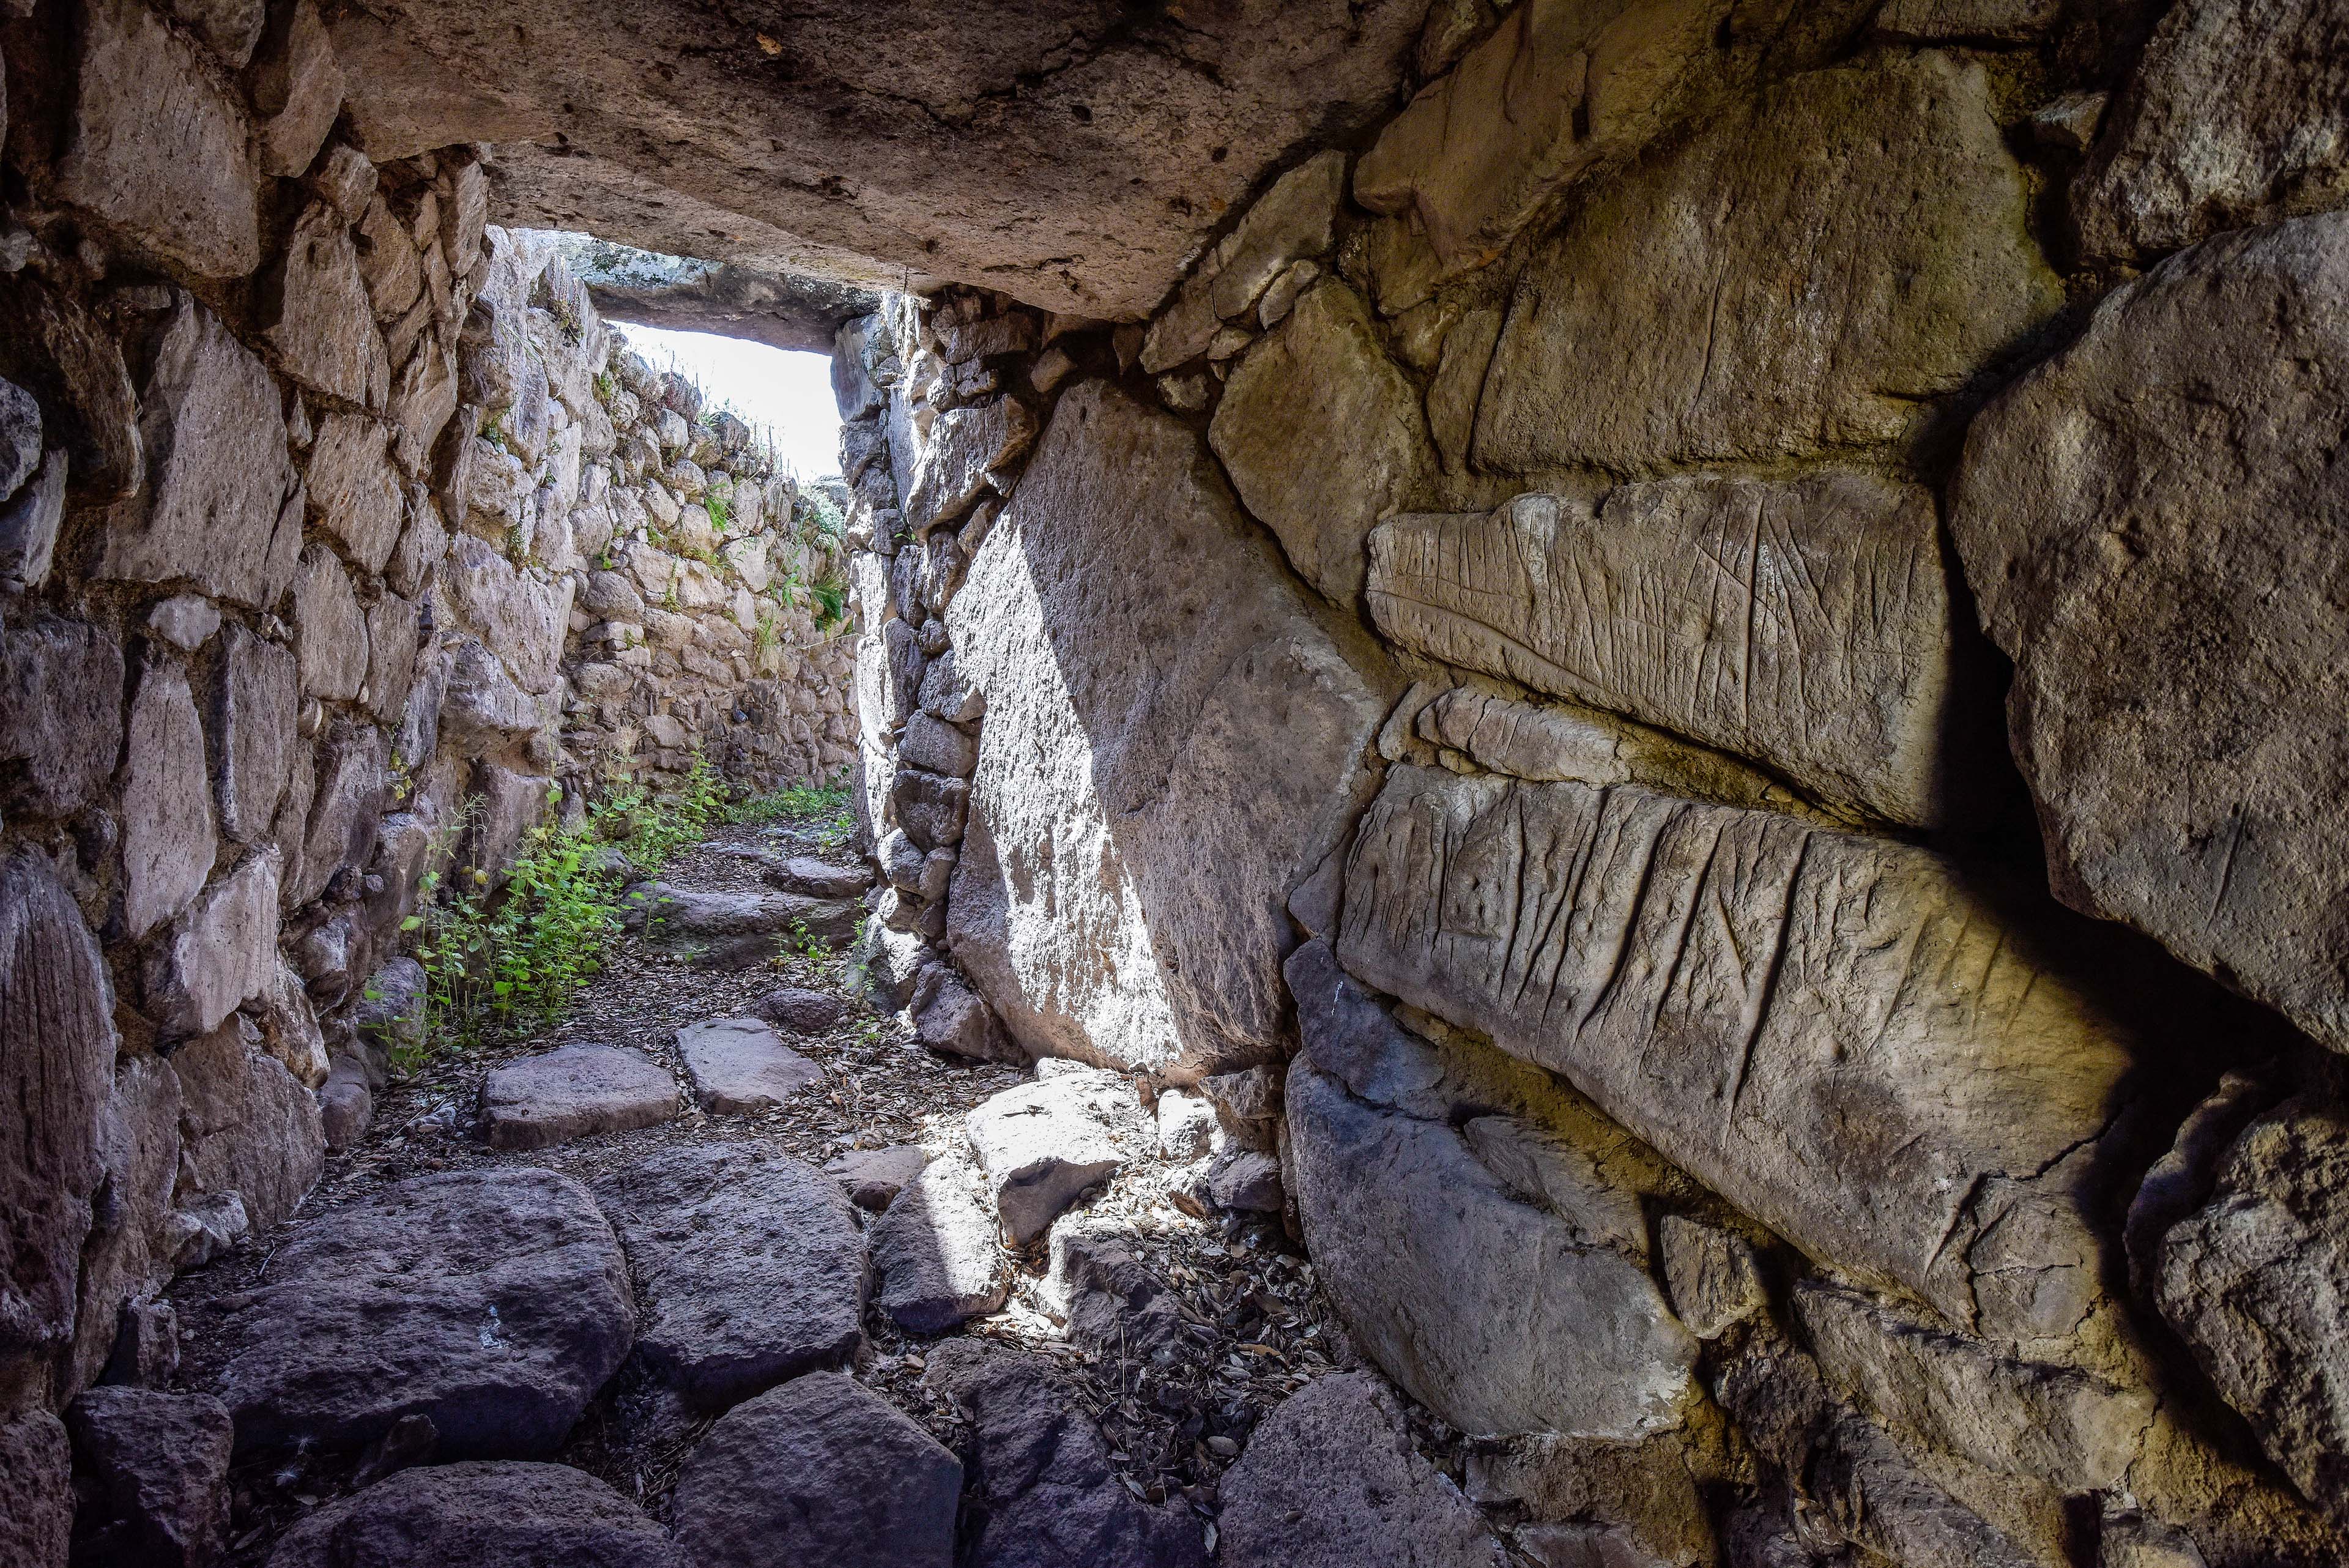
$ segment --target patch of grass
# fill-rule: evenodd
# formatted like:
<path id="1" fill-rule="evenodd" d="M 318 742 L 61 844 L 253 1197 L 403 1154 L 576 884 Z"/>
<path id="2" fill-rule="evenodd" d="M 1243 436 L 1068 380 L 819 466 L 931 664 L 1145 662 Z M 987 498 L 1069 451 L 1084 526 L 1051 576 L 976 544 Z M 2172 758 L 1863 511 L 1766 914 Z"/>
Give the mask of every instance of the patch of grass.
<path id="1" fill-rule="evenodd" d="M 721 535 L 730 528 L 732 520 L 731 503 L 730 496 L 712 491 L 704 493 L 703 504 L 710 518 L 713 528 Z"/>
<path id="2" fill-rule="evenodd" d="M 825 845 L 835 846 L 846 842 L 854 831 L 848 777 L 844 773 L 823 784 L 797 784 L 742 800 L 728 809 L 725 820 L 739 824 L 791 823 L 815 829 Z"/>

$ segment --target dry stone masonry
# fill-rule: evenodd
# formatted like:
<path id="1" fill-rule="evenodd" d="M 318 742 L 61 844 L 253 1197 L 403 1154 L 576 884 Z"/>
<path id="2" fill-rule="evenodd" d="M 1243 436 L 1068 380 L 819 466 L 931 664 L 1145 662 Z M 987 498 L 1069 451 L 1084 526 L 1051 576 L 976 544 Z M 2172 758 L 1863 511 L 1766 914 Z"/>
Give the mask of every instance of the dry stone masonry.
<path id="1" fill-rule="evenodd" d="M 658 8 L 627 27 L 575 2 L 0 0 L 0 1562 L 577 1563 L 1348 1563 L 1739 1568 L 2321 1568 L 2349 1557 L 2349 950 L 2340 440 L 2349 352 L 2349 18 L 2337 0 L 1448 0 L 750 16 Z M 793 989 L 676 1023 L 676 1061 L 583 1038 L 487 1075 L 477 1165 L 408 1177 L 278 1233 L 367 1116 L 422 976 L 397 936 L 433 873 L 499 874 L 532 829 L 615 784 L 684 784 L 700 758 L 756 788 L 851 773 L 863 874 L 736 844 L 726 891 L 683 878 L 635 890 L 632 940 L 729 984 L 787 928 L 858 947 L 859 982 L 929 1051 L 1009 1080 L 927 1144 L 785 1158 L 758 1129 L 838 1087 L 811 1055 L 839 1004 Z M 1172 1210 L 1301 1250 L 1344 1328 L 1330 1374 L 1198 1453 L 1214 1487 L 1144 1490 L 1068 1370 L 995 1331 L 1041 1302 L 1071 1357 L 1163 1366 L 1200 1325 L 1094 1194 L 1162 1161 Z M 829 348 L 841 423 L 837 486 L 780 473 L 743 421 L 632 352 L 605 314 Z M 266 1542 L 224 1541 L 233 1469 L 288 1450 L 360 1454 L 365 1484 Z M 618 1397 L 664 1412 L 676 1481 L 655 1512 L 548 1456 Z M 207 1370 L 176 1384 L 169 1280 L 261 1241 L 267 1268 L 191 1320 Z M 639 1137 L 586 1179 L 490 1156 Z M 884 1397 L 876 1343 L 937 1400 L 919 1412 Z"/>

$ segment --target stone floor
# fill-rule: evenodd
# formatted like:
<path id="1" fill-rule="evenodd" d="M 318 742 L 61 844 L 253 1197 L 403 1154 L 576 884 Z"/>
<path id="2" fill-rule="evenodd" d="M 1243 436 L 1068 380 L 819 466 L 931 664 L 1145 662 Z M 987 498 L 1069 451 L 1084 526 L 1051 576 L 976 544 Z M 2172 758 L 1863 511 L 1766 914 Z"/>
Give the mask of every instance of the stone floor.
<path id="1" fill-rule="evenodd" d="M 1464 1564 L 1516 1560 L 1459 1492 L 1460 1443 L 1354 1365 L 1345 1337 L 1277 1213 L 1217 1210 L 1234 1158 L 1203 1102 L 1066 1063 L 1023 1069 L 936 1055 L 868 1001 L 851 955 L 807 937 L 746 968 L 701 968 L 688 949 L 629 938 L 559 1028 L 492 1053 L 446 1055 L 382 1096 L 375 1123 L 280 1231 L 181 1280 L 173 1295 L 187 1334 L 178 1387 L 221 1397 L 238 1422 L 226 1537 L 236 1563 L 448 1563 L 604 1562 L 901 1563 L 1354 1562 L 1369 1539 L 1410 1544 L 1387 1561 Z M 671 863 L 663 883 L 690 897 L 770 896 L 769 866 L 810 855 L 853 873 L 850 853 L 807 830 L 730 829 Z"/>

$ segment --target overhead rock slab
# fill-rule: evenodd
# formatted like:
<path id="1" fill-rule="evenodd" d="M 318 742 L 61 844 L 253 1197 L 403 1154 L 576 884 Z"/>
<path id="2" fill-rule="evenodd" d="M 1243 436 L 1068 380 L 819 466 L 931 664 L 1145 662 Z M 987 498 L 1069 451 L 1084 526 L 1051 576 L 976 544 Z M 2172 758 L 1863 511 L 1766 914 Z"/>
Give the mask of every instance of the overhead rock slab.
<path id="1" fill-rule="evenodd" d="M 1687 461 L 1794 457 L 1911 438 L 1920 431 L 1925 400 L 1956 389 L 2060 306 L 2060 288 L 2029 237 L 2023 175 L 2003 146 L 1982 69 L 1931 53 L 1795 76 L 1713 118 L 1688 148 L 1615 180 L 1578 211 L 1520 278 L 1485 383 L 1472 451 L 1478 466 L 1510 473 L 1587 463 L 1623 473 Z M 1801 254 L 1813 275 L 1844 279 L 1840 307 L 1822 310 L 1805 291 L 1783 288 L 1775 258 Z"/>
<path id="2" fill-rule="evenodd" d="M 368 14 L 338 14 L 330 30 L 350 85 L 349 120 L 362 148 L 380 161 L 473 140 L 500 143 L 494 175 L 503 221 L 595 234 L 647 250 L 920 293 L 947 277 L 1011 287 L 1031 305 L 1095 319 L 1136 319 L 1152 309 L 1219 225 L 1292 150 L 1319 135 L 1340 138 L 1386 113 L 1426 11 L 1423 0 L 1386 0 L 1359 10 L 1333 0 L 1250 0 L 1215 16 L 1139 16 L 1108 0 L 1086 0 L 1038 32 L 980 13 L 926 12 L 913 31 L 874 31 L 869 12 L 833 7 L 769 17 L 715 53 L 688 28 L 616 40 L 564 67 L 512 50 L 516 26 L 545 37 L 591 35 L 605 16 L 595 5 L 503 0 L 483 6 L 399 0 Z M 482 60 L 508 60 L 513 69 L 483 74 Z"/>
<path id="3" fill-rule="evenodd" d="M 2173 250 L 2222 230 L 2336 206 L 2349 192 L 2349 108 L 2344 108 L 2343 47 L 2349 39 L 2349 9 L 2333 0 L 2294 5 L 2282 0 L 2187 0 L 2164 13 L 2073 189 L 2082 244 L 2090 255 L 2121 257 Z"/>
<path id="4" fill-rule="evenodd" d="M 636 1052 L 594 1044 L 574 1044 L 534 1056 L 487 1075 L 481 1091 L 481 1117 L 491 1147 L 513 1150 L 539 1148 L 586 1136 L 646 1127 L 668 1119 L 678 1109 L 677 1085 L 667 1070 Z"/>
<path id="5" fill-rule="evenodd" d="M 872 1258 L 876 1275 L 875 1302 L 900 1327 L 916 1334 L 939 1334 L 999 1309 L 1009 1294 L 1009 1272 L 998 1243 L 999 1222 L 988 1203 L 983 1177 L 970 1158 L 957 1152 L 933 1160 L 901 1190 L 872 1231 Z"/>
<path id="6" fill-rule="evenodd" d="M 1399 1568 L 1496 1568 L 1507 1559 L 1476 1508 L 1414 1449 L 1392 1396 L 1371 1375 L 1357 1372 L 1327 1375 L 1282 1402 L 1254 1431 L 1246 1450 L 1219 1483 L 1219 1562 L 1228 1568 L 1348 1568 L 1372 1562 Z"/>
<path id="7" fill-rule="evenodd" d="M 2163 1315 L 2184 1336 L 2220 1394 L 2249 1420 L 2270 1455 L 2308 1500 L 2341 1525 L 2349 1520 L 2349 1368 L 2340 1350 L 2349 1331 L 2349 1119 L 2337 1106 L 2291 1101 L 2248 1127 L 2221 1163 L 2209 1203 L 2170 1228 L 2158 1242 L 2154 1289 Z"/>
<path id="8" fill-rule="evenodd" d="M 947 613 L 959 675 L 985 694 L 988 718 L 947 917 L 955 959 L 1028 1051 L 1139 1067 L 1249 1065 L 1278 1054 L 1286 1000 L 1276 966 L 1293 938 L 1285 906 L 1288 889 L 1329 853 L 1370 781 L 1362 753 L 1384 713 L 1380 656 L 1368 641 L 1319 620 L 1309 597 L 1286 582 L 1276 546 L 1243 517 L 1193 431 L 1099 381 L 1065 391 L 1040 443 Z"/>
<path id="9" fill-rule="evenodd" d="M 430 1418 L 444 1457 L 544 1454 L 558 1445 L 628 1350 L 636 1323 L 627 1272 L 611 1228 L 584 1188 L 548 1170 L 496 1167 L 416 1177 L 319 1217 L 274 1251 L 265 1286 L 206 1303 L 207 1336 L 221 1356 L 214 1386 L 235 1417 L 240 1449 L 313 1443 L 330 1449 L 353 1449 L 382 1435 L 405 1416 Z"/>
<path id="10" fill-rule="evenodd" d="M 678 1539 L 702 1568 L 763 1568 L 777 1562 L 827 1564 L 829 1568 L 950 1568 L 963 1467 L 949 1450 L 895 1407 L 846 1376 L 814 1372 L 739 1406 L 721 1417 L 687 1459 L 678 1480 L 675 1508 Z"/>
<path id="11" fill-rule="evenodd" d="M 1030 1353 L 962 1339 L 932 1351 L 929 1376 L 960 1405 L 976 1427 L 976 1529 L 962 1560 L 972 1568 L 1010 1568 L 1046 1563 L 1117 1563 L 1131 1568 L 1205 1568 L 1207 1557 L 1198 1521 L 1180 1503 L 1151 1505 L 1130 1494 L 1114 1469 L 1110 1447 L 1050 1362 Z"/>
<path id="12" fill-rule="evenodd" d="M 2050 961 L 2044 941 L 1988 907 L 1949 863 L 1922 849 L 1811 826 L 1781 814 L 1698 805 L 1627 785 L 1536 784 L 1400 766 L 1364 822 L 1350 863 L 1338 954 L 1349 970 L 1416 1006 L 1485 1032 L 1506 1051 L 1558 1072 L 1659 1152 L 1805 1249 L 1863 1275 L 1920 1293 L 1954 1318 L 2006 1338 L 2065 1333 L 2102 1291 L 2091 1160 L 2115 1127 L 2133 1048 L 2123 1028 Z"/>
<path id="13" fill-rule="evenodd" d="M 636 1355 L 652 1375 L 698 1405 L 721 1407 L 811 1368 L 845 1364 L 862 1344 L 861 1320 L 866 1288 L 865 1241 L 836 1182 L 810 1167 L 750 1144 L 678 1147 L 624 1164 L 596 1181 L 595 1195 L 616 1229 L 643 1293 Z"/>
<path id="14" fill-rule="evenodd" d="M 660 1526 L 607 1485 L 580 1470 L 554 1464 L 465 1462 L 408 1469 L 307 1516 L 285 1535 L 269 1559 L 270 1568 L 535 1568 L 558 1562 L 567 1568 L 686 1568 L 686 1560 Z"/>
<path id="15" fill-rule="evenodd" d="M 970 1111 L 964 1121 L 969 1143 L 988 1188 L 1007 1238 L 1015 1246 L 1025 1246 L 1045 1231 L 1080 1195 L 1154 1146 L 1154 1126 L 1144 1114 L 1131 1081 L 1113 1072 L 1075 1066 L 999 1093 Z"/>
<path id="16" fill-rule="evenodd" d="M 815 1063 L 787 1047 L 772 1026 L 752 1019 L 720 1019 L 690 1025 L 678 1032 L 678 1046 L 693 1096 L 705 1111 L 714 1114 L 753 1114 L 780 1107 L 804 1088 L 823 1079 L 823 1070 Z"/>
<path id="17" fill-rule="evenodd" d="M 841 323 L 871 313 L 877 301 L 871 290 L 825 278 L 760 271 L 751 267 L 658 254 L 574 233 L 557 238 L 558 250 L 604 319 L 671 330 L 699 331 L 759 342 L 782 350 L 831 354 Z"/>
<path id="18" fill-rule="evenodd" d="M 2075 345 L 2025 377 L 1976 420 L 1952 490 L 1951 524 L 1986 630 L 2016 664 L 2008 708 L 2015 753 L 2036 797 L 2054 892 L 2075 909 L 2136 925 L 2189 962 L 2270 1004 L 2334 1049 L 2348 1051 L 2349 846 L 2339 831 L 2337 803 L 2349 776 L 2349 748 L 2332 698 L 2344 649 L 2339 581 L 2349 562 L 2344 508 L 2323 426 L 2344 394 L 2332 368 L 2349 351 L 2349 217 L 2333 213 L 2213 239 L 2106 296 Z"/>
<path id="19" fill-rule="evenodd" d="M 1930 492 L 1855 472 L 1826 472 L 1791 482 L 1704 477 L 1619 486 L 1596 504 L 1564 495 L 1524 495 L 1493 514 L 1400 516 L 1371 535 L 1368 605 L 1380 629 L 1402 648 L 1612 711 L 1762 762 L 1825 800 L 1892 821 L 1931 826 L 1950 815 L 1961 691 L 1934 502 Z"/>

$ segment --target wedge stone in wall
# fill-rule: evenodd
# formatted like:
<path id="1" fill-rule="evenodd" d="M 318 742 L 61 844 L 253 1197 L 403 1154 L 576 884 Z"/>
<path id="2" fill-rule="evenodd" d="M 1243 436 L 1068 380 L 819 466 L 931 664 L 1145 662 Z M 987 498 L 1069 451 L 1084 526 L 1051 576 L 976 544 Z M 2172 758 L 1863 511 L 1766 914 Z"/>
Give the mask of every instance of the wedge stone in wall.
<path id="1" fill-rule="evenodd" d="M 1210 456 L 1189 428 L 1095 380 L 1070 388 L 947 613 L 957 678 L 983 695 L 987 716 L 947 914 L 955 959 L 1028 1051 L 1133 1065 L 1247 1066 L 1273 1056 L 1287 1030 L 1278 958 L 1294 939 L 1284 905 L 1288 891 L 1332 848 L 1371 784 L 1361 759 L 1385 710 L 1383 660 L 1366 637 L 1342 644 L 1285 573 L 1274 543 L 1239 514 Z M 1124 628 L 1113 640 L 1077 635 L 1108 616 Z"/>
<path id="2" fill-rule="evenodd" d="M 2331 208 L 2349 198 L 2349 106 L 2344 106 L 2344 47 L 2349 44 L 2349 9 L 2335 0 L 2189 0 L 2167 10 L 2113 109 L 2072 194 L 2083 245 L 2090 255 L 2123 258 L 2173 250 L 2224 229 Z"/>
<path id="3" fill-rule="evenodd" d="M 312 390 L 371 409 L 381 409 L 388 393 L 390 369 L 388 351 L 378 328 L 348 225 L 332 207 L 321 202 L 305 211 L 287 240 L 285 252 L 264 282 L 263 311 L 268 342 L 288 374 Z"/>
<path id="4" fill-rule="evenodd" d="M 152 665 L 141 674 L 130 711 L 123 788 L 121 833 L 125 883 L 122 918 L 129 935 L 140 937 L 185 907 L 209 877 L 217 848 L 202 725 L 184 672 L 174 664 Z"/>
<path id="5" fill-rule="evenodd" d="M 2349 842 L 2340 831 L 2339 797 L 2349 778 L 2349 742 L 2337 717 L 2344 637 L 2340 577 L 2349 565 L 2348 508 L 2332 471 L 2330 427 L 2343 393 L 2328 368 L 2349 354 L 2349 216 L 2328 213 L 2208 241 L 2105 298 L 2075 345 L 2026 376 L 1975 421 L 1951 493 L 1951 527 L 1987 632 L 2016 663 L 2007 706 L 2015 754 L 2035 795 L 2055 895 L 2079 910 L 2136 925 L 2185 961 L 2264 1002 L 2336 1050 L 2349 1050 Z"/>
<path id="6" fill-rule="evenodd" d="M 327 532 L 341 541 L 356 563 L 370 574 L 382 573 L 399 537 L 403 504 L 398 480 L 388 455 L 390 427 L 363 415 L 339 412 L 326 416 L 318 425 L 306 473 L 307 498 Z"/>
<path id="7" fill-rule="evenodd" d="M 187 577 L 216 597 L 248 607 L 272 609 L 290 579 L 300 547 L 301 517 L 282 515 L 292 479 L 277 385 L 261 362 L 201 305 L 183 302 L 163 334 L 140 403 L 139 430 L 148 463 L 147 483 L 137 494 L 117 506 L 110 520 L 100 575 L 148 583 Z"/>
<path id="8" fill-rule="evenodd" d="M 1572 217 L 1520 277 L 1485 383 L 1473 450 L 1478 467 L 1509 473 L 1584 463 L 1625 472 L 1690 461 L 1789 458 L 1909 439 L 1920 432 L 1929 400 L 1957 389 L 2060 306 L 2061 291 L 2028 234 L 2025 179 L 2002 144 L 1982 68 L 1932 54 L 1797 75 L 1713 118 L 1687 148 L 1612 181 Z M 1821 309 L 1806 292 L 1782 287 L 1779 257 L 1804 255 L 1807 275 L 1844 279 L 1841 307 Z"/>
<path id="9" fill-rule="evenodd" d="M 1404 649 L 1618 712 L 1761 762 L 1828 802 L 1901 824 L 1937 826 L 1951 814 L 1953 729 L 1963 716 L 1935 509 L 1930 492 L 1854 472 L 1829 471 L 1790 482 L 1730 477 L 1682 478 L 1619 487 L 1596 504 L 1562 495 L 1528 494 L 1493 513 L 1396 517 L 1371 535 L 1368 603 L 1379 629 Z"/>
<path id="10" fill-rule="evenodd" d="M 1903 1285 L 1993 1338 L 2067 1334 L 2099 1297 L 2103 1247 L 2091 1222 L 2089 1165 L 2116 1124 L 2133 1051 L 2122 1029 L 2041 955 L 2041 943 L 1985 904 L 1947 862 L 1926 851 L 1765 812 L 1699 805 L 1635 788 L 1522 783 L 1398 767 L 1361 827 L 1350 866 L 1338 956 L 1370 983 L 1442 1017 L 1487 1033 L 1503 1050 L 1558 1072 L 1661 1154 L 1810 1252 L 1869 1280 Z"/>
<path id="11" fill-rule="evenodd" d="M 1247 354 L 1231 378 L 1210 428 L 1210 441 L 1247 509 L 1272 529 L 1298 572 L 1332 601 L 1351 607 L 1365 576 L 1363 541 L 1381 517 L 1413 504 L 1435 467 L 1417 393 L 1381 347 L 1361 298 L 1343 283 L 1330 278 L 1307 293 L 1278 328 Z"/>

